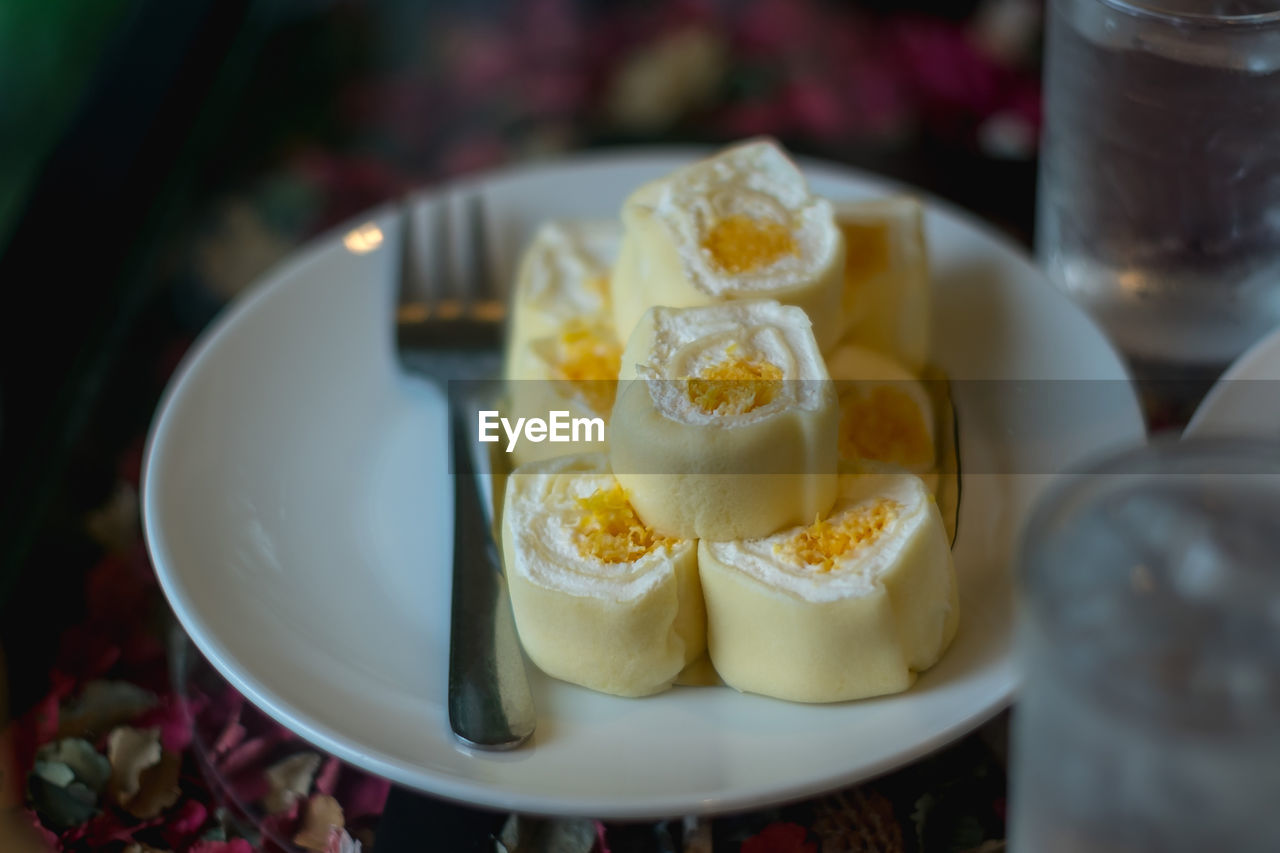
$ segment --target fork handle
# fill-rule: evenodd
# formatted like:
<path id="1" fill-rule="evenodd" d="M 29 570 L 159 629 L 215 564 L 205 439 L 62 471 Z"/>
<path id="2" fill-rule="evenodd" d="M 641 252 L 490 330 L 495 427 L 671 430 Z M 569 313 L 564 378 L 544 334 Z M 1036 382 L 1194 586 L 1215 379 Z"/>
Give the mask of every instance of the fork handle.
<path id="1" fill-rule="evenodd" d="M 536 717 L 499 558 L 476 479 L 479 470 L 472 455 L 474 444 L 467 428 L 466 407 L 450 393 L 450 426 L 455 486 L 455 524 L 448 704 L 450 726 L 457 737 L 467 745 L 481 749 L 502 750 L 519 747 L 533 733 Z"/>

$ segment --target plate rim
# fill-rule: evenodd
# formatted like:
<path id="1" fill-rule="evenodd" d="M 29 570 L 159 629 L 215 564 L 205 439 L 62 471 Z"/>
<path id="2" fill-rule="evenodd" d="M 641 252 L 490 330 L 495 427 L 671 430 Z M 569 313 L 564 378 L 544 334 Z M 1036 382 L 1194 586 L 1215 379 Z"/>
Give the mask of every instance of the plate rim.
<path id="1" fill-rule="evenodd" d="M 1280 364 L 1280 327 L 1276 327 L 1255 342 L 1230 364 L 1214 382 L 1199 403 L 1180 435 L 1185 439 L 1207 434 L 1238 433 L 1249 431 L 1239 427 L 1226 428 L 1214 422 L 1223 418 L 1222 408 L 1232 382 L 1262 378 L 1255 375 L 1260 372 L 1260 368 L 1272 360 Z"/>
<path id="2" fill-rule="evenodd" d="M 546 796 L 491 787 L 481 782 L 427 770 L 348 743 L 342 734 L 318 722 L 264 685 L 238 671 L 231 654 L 182 598 L 178 577 L 164 568 L 172 562 L 158 524 L 153 486 L 158 454 L 167 441 L 169 421 L 187 386 L 187 380 L 241 317 L 290 279 L 290 271 L 303 266 L 355 225 L 386 218 L 396 210 L 396 202 L 387 201 L 358 213 L 304 242 L 223 307 L 186 351 L 162 392 L 144 443 L 140 490 L 144 541 L 166 600 L 194 646 L 222 677 L 260 709 L 304 740 L 362 770 L 453 802 L 534 814 L 567 816 L 582 815 L 582 807 L 566 802 L 562 796 Z M 642 803 L 628 803 L 615 797 L 598 817 L 622 820 L 717 814 L 794 801 L 873 778 L 915 761 L 963 737 L 1008 708 L 1019 684 L 1012 649 L 996 665 L 1004 685 L 983 706 L 927 737 L 877 761 L 782 787 L 767 786 L 739 791 L 723 791 L 691 801 L 688 795 L 646 797 Z M 514 164 L 421 188 L 405 196 L 411 204 L 533 175 L 586 165 L 621 166 L 693 159 L 718 149 L 714 146 L 632 146 L 586 150 L 548 159 Z M 949 201 L 913 185 L 838 162 L 808 157 L 794 158 L 804 173 L 859 183 L 872 192 L 907 193 L 918 199 L 926 210 L 964 225 L 1005 250 L 1027 274 L 1039 280 L 1049 295 L 1083 316 L 1084 312 L 1049 282 L 1024 248 L 992 224 Z M 1115 347 L 1090 318 L 1089 326 L 1128 384 L 1136 413 L 1140 411 L 1129 368 Z"/>

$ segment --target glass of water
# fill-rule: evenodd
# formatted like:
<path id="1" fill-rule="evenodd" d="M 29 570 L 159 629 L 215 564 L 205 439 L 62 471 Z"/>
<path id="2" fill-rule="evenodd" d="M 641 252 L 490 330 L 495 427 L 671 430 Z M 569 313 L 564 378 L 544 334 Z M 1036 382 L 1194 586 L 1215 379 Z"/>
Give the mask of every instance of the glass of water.
<path id="1" fill-rule="evenodd" d="M 1025 680 L 1013 715 L 1010 849 L 1040 853 L 1201 853 L 1212 851 L 1272 853 L 1280 849 L 1280 474 L 1280 442 L 1230 439 L 1158 444 L 1111 458 L 1064 480 L 1044 497 L 1025 532 L 1019 570 L 1021 609 L 1018 644 Z"/>
<path id="2" fill-rule="evenodd" d="M 1092 311 L 1122 350 L 1140 362 L 1205 367 L 1224 366 L 1280 320 L 1280 0 L 1048 0 L 1044 80 L 1046 112 L 1039 187 L 1036 246 L 1041 262 L 1058 285 Z"/>

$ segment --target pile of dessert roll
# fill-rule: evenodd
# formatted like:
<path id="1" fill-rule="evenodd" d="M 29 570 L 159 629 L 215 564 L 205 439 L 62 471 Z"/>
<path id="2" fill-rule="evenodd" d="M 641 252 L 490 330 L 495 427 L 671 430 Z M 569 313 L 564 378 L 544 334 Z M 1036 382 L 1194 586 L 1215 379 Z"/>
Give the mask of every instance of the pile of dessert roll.
<path id="1" fill-rule="evenodd" d="M 503 557 L 519 636 L 531 661 L 552 677 L 620 696 L 652 695 L 677 683 L 723 683 L 742 691 L 802 702 L 834 702 L 903 691 L 943 654 L 958 628 L 958 598 L 948 536 L 933 493 L 937 478 L 936 426 L 930 398 L 919 378 L 928 360 L 930 293 L 921 206 L 908 196 L 834 203 L 811 193 L 803 173 L 774 142 L 761 139 L 741 144 L 635 189 L 622 207 L 620 222 L 568 221 L 545 223 L 524 251 L 513 295 L 506 359 L 507 416 L 544 417 L 553 409 L 607 421 L 607 442 L 518 443 L 500 511 Z"/>

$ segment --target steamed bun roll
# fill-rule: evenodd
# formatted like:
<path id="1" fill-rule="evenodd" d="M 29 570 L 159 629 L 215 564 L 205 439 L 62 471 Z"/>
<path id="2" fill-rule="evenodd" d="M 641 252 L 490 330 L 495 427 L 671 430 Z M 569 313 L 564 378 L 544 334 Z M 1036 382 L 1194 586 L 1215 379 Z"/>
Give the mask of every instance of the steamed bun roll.
<path id="1" fill-rule="evenodd" d="M 614 403 L 622 349 L 614 335 L 611 323 L 582 319 L 572 320 L 556 333 L 529 341 L 522 357 L 510 364 L 507 385 L 509 400 L 508 412 L 511 418 L 545 418 L 553 411 L 566 411 L 569 418 L 598 418 L 608 424 Z M 553 456 L 595 451 L 604 453 L 608 448 L 607 441 L 599 441 L 595 431 L 579 440 L 561 443 L 521 441 L 513 449 L 513 462 L 519 465 Z"/>
<path id="2" fill-rule="evenodd" d="M 842 475 L 838 503 L 823 520 L 758 539 L 699 543 L 699 566 L 707 610 L 709 655 L 723 681 L 739 690 L 800 702 L 836 702 L 907 690 L 917 673 L 935 664 L 953 639 L 958 623 L 958 597 L 952 560 L 940 513 L 920 479 L 907 473 Z"/>
<path id="3" fill-rule="evenodd" d="M 804 311 L 772 301 L 753 301 L 683 309 L 656 307 L 645 313 L 624 349 L 618 392 L 611 421 L 610 466 L 645 522 L 664 535 L 720 540 L 762 536 L 826 513 L 836 496 L 836 398 Z"/>
<path id="4" fill-rule="evenodd" d="M 552 221 L 539 228 L 522 254 L 511 299 L 506 349 L 505 376 L 511 377 L 519 363 L 528 357 L 530 342 L 562 334 L 572 324 L 612 327 L 609 278 L 621 239 L 621 227 L 612 221 Z"/>
<path id="5" fill-rule="evenodd" d="M 838 448 L 841 461 L 847 463 L 873 462 L 889 464 L 924 477 L 932 490 L 930 473 L 936 470 L 937 462 L 935 414 L 929 393 L 920 380 L 888 356 L 846 343 L 827 357 L 827 367 L 835 387 L 839 406 Z"/>
<path id="6" fill-rule="evenodd" d="M 654 306 L 689 307 L 743 299 L 772 299 L 802 308 L 813 318 L 814 334 L 823 349 L 834 343 L 842 331 L 844 246 L 830 203 L 811 194 L 803 175 L 776 144 L 764 140 L 738 145 L 639 188 L 622 206 L 624 237 L 611 287 L 615 325 L 624 340 L 647 309 Z"/>
<path id="7" fill-rule="evenodd" d="M 842 340 L 885 354 L 904 364 L 911 372 L 919 373 L 928 362 L 931 331 L 931 286 L 921 203 L 907 196 L 894 197 L 836 204 L 836 219 L 845 241 L 843 310 L 845 330 Z"/>
<path id="8" fill-rule="evenodd" d="M 546 674 L 599 691 L 624 696 L 641 696 L 661 691 L 705 651 L 705 615 L 696 564 L 696 542 L 659 535 L 640 521 L 602 454 L 581 454 L 538 462 L 517 469 L 508 480 L 502 526 L 503 556 L 517 630 L 527 655 Z"/>
<path id="9" fill-rule="evenodd" d="M 565 221 L 548 223 L 538 230 L 522 256 L 513 298 L 504 372 L 509 399 L 503 414 L 511 418 L 547 418 L 551 411 L 565 411 L 568 418 L 600 418 L 607 423 L 613 404 L 621 347 L 614 332 L 608 297 L 610 268 L 621 238 L 620 226 L 610 221 Z M 519 465 L 556 455 L 607 450 L 607 444 L 595 440 L 564 443 L 525 441 L 514 446 L 513 463 Z"/>

